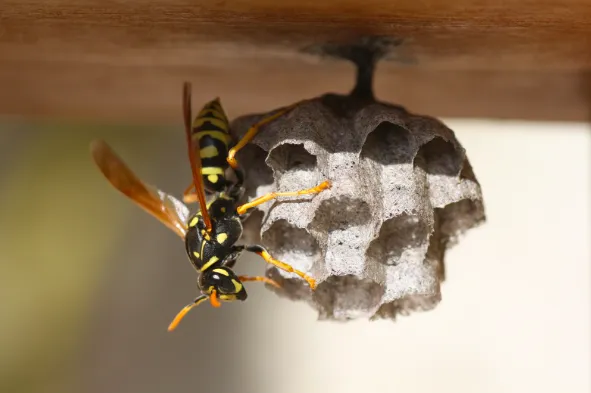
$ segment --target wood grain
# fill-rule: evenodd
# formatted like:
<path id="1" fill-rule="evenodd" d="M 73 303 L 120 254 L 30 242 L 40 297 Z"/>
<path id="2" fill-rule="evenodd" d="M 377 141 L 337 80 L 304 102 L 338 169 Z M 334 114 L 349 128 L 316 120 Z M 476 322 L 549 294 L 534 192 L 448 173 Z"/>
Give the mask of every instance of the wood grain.
<path id="1" fill-rule="evenodd" d="M 196 103 L 220 95 L 232 116 L 254 111 L 261 111 L 328 91 L 347 92 L 353 83 L 353 69 L 350 64 L 317 58 L 300 52 L 307 46 L 323 42 L 348 42 L 361 36 L 376 35 L 400 38 L 405 41 L 388 62 L 380 63 L 375 85 L 378 98 L 405 105 L 411 110 L 438 116 L 563 120 L 588 120 L 589 107 L 589 71 L 591 67 L 591 2 L 579 0 L 555 1 L 512 0 L 506 1 L 423 1 L 349 0 L 315 1 L 303 0 L 201 1 L 169 0 L 165 2 L 80 0 L 28 1 L 0 0 L 0 113 L 14 115 L 138 122 L 180 122 L 180 90 L 183 79 L 194 82 Z"/>

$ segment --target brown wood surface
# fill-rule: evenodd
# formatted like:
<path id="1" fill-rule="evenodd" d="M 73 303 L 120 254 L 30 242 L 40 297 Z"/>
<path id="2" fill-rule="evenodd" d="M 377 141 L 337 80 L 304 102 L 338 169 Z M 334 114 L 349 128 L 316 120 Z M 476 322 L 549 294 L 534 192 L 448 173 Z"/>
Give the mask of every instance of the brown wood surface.
<path id="1" fill-rule="evenodd" d="M 231 117 L 254 111 L 262 111 L 325 92 L 347 92 L 353 84 L 353 66 L 347 62 L 322 59 L 300 52 L 307 46 L 329 41 L 346 42 L 370 34 L 404 39 L 393 59 L 379 64 L 375 85 L 378 98 L 404 105 L 412 111 L 447 117 L 483 117 L 552 120 L 588 120 L 590 72 L 591 63 L 591 0 L 486 0 L 482 1 L 398 0 L 326 0 L 145 1 L 67 0 L 0 0 L 0 114 L 149 123 L 180 122 L 180 96 L 182 80 L 193 81 L 196 103 L 220 95 Z"/>

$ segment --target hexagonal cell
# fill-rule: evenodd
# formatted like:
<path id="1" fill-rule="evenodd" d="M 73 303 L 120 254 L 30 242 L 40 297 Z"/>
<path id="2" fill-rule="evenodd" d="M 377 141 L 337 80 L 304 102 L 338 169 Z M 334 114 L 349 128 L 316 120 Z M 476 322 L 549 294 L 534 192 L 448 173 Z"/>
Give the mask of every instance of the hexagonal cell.
<path id="1" fill-rule="evenodd" d="M 285 273 L 273 266 L 269 266 L 266 271 L 266 276 L 279 284 L 280 288 L 267 284 L 265 284 L 265 287 L 281 297 L 293 300 L 310 300 L 312 295 L 310 288 L 306 282 L 300 278 L 288 278 L 284 276 Z"/>
<path id="2" fill-rule="evenodd" d="M 414 142 L 408 130 L 401 126 L 390 122 L 381 122 L 367 137 L 361 152 L 360 156 L 371 160 L 382 165 L 390 165 L 400 163 L 409 163 L 413 161 L 414 146 Z"/>
<path id="3" fill-rule="evenodd" d="M 272 168 L 277 175 L 281 175 L 286 172 L 294 170 L 315 171 L 317 161 L 316 157 L 307 151 L 302 144 L 292 144 L 286 143 L 277 147 L 270 152 L 266 161 L 268 165 Z"/>
<path id="4" fill-rule="evenodd" d="M 344 276 L 332 276 L 328 279 L 320 284 L 312 296 L 313 301 L 318 309 L 320 319 L 347 320 L 362 318 L 368 318 L 372 316 L 378 308 L 385 290 L 383 286 L 369 279 L 360 279 L 351 275 Z"/>
<path id="5" fill-rule="evenodd" d="M 275 258 L 283 260 L 287 263 L 300 270 L 307 270 L 311 265 L 320 255 L 320 248 L 318 243 L 314 237 L 308 233 L 306 229 L 296 227 L 292 225 L 285 219 L 281 219 L 274 222 L 267 231 L 262 234 L 262 242 L 269 250 Z"/>
<path id="6" fill-rule="evenodd" d="M 464 232 L 481 224 L 485 219 L 484 209 L 481 201 L 464 199 L 457 202 L 449 204 L 443 208 L 439 208 L 435 210 L 440 223 L 440 229 L 442 234 L 442 238 L 446 245 L 447 249 L 458 243 L 458 239 Z"/>
<path id="7" fill-rule="evenodd" d="M 368 203 L 362 200 L 346 196 L 340 196 L 323 200 L 318 207 L 314 219 L 310 224 L 310 228 L 316 231 L 326 233 L 339 230 L 344 230 L 351 227 L 360 226 L 366 224 L 371 221 L 372 217 Z"/>
<path id="8" fill-rule="evenodd" d="M 419 217 L 407 214 L 403 214 L 389 219 L 383 222 L 379 232 L 379 236 L 371 242 L 366 252 L 366 255 L 368 259 L 387 265 L 396 265 L 401 261 L 401 257 L 404 251 L 418 247 L 426 242 L 429 235 L 429 230 L 428 226 L 420 221 Z"/>
<path id="9" fill-rule="evenodd" d="M 425 162 L 425 169 L 428 174 L 438 174 L 448 176 L 457 176 L 461 169 L 463 159 L 457 151 L 452 143 L 447 141 L 440 137 L 435 137 L 420 147 L 416 157 L 423 157 Z"/>

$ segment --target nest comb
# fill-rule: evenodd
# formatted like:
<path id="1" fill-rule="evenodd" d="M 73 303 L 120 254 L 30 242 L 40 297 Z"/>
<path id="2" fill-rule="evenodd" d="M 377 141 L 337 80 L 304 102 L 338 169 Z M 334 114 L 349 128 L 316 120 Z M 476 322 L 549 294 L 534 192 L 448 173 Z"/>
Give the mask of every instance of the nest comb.
<path id="1" fill-rule="evenodd" d="M 259 206 L 258 218 L 250 217 L 246 227 L 245 241 L 261 241 L 274 256 L 317 279 L 318 287 L 313 293 L 298 276 L 269 267 L 266 274 L 280 283 L 282 288 L 267 287 L 286 298 L 306 301 L 318 311 L 320 319 L 345 320 L 361 318 L 390 318 L 416 310 L 427 310 L 436 306 L 441 298 L 440 285 L 444 278 L 444 256 L 447 249 L 456 243 L 461 234 L 485 220 L 481 190 L 463 148 L 451 130 L 434 117 L 412 114 L 401 106 L 375 101 L 370 84 L 375 62 L 384 52 L 364 43 L 358 46 L 347 46 L 343 56 L 358 64 L 357 85 L 350 95 L 328 94 L 306 101 L 287 114 L 268 124 L 237 157 L 245 164 L 248 196 L 253 198 L 272 191 L 291 191 L 313 187 L 325 179 L 332 181 L 332 188 L 314 196 L 282 199 Z M 233 123 L 234 137 L 241 137 L 249 127 L 266 114 L 239 117 Z"/>

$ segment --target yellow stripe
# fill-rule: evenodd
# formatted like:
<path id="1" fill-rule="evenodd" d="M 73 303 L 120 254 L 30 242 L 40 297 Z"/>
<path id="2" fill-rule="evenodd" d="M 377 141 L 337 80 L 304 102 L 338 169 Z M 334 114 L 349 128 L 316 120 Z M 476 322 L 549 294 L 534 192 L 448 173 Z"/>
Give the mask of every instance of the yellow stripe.
<path id="1" fill-rule="evenodd" d="M 207 270 L 209 267 L 219 261 L 219 259 L 217 256 L 213 256 L 202 266 L 200 270 L 203 271 Z"/>
<path id="2" fill-rule="evenodd" d="M 199 131 L 191 136 L 194 141 L 199 141 L 202 137 L 207 136 L 213 137 L 212 138 L 220 141 L 226 145 L 230 144 L 232 141 L 232 136 L 225 132 L 215 130 L 217 131 Z"/>
<path id="3" fill-rule="evenodd" d="M 196 216 L 189 222 L 189 227 L 193 227 L 196 226 L 199 220 L 199 218 L 200 217 Z"/>
<path id="4" fill-rule="evenodd" d="M 226 276 L 229 276 L 229 274 L 225 269 L 217 268 L 219 269 L 215 269 L 212 271 Z"/>
<path id="5" fill-rule="evenodd" d="M 204 255 L 204 248 L 206 243 L 207 242 L 203 241 L 201 243 L 200 255 Z M 203 268 L 200 270 L 204 270 Z"/>
<path id="6" fill-rule="evenodd" d="M 224 170 L 222 168 L 216 167 L 203 167 L 202 170 L 202 174 L 205 175 L 214 175 L 212 174 L 222 175 L 224 174 Z"/>
<path id="7" fill-rule="evenodd" d="M 215 116 L 219 116 L 220 119 L 227 119 L 227 117 L 224 110 L 219 102 L 214 102 L 209 109 L 210 111 L 214 113 Z"/>
<path id="8" fill-rule="evenodd" d="M 199 155 L 202 159 L 205 158 L 210 158 L 215 157 L 219 155 L 219 153 L 218 149 L 214 146 L 206 146 L 208 147 L 201 148 L 199 154 Z"/>
<path id="9" fill-rule="evenodd" d="M 198 114 L 197 118 L 203 117 L 207 112 L 208 116 L 211 113 L 214 117 L 224 121 L 227 119 L 220 105 L 216 105 L 212 104 L 208 105 Z"/>
<path id="10" fill-rule="evenodd" d="M 234 279 L 232 279 L 232 283 L 234 284 L 235 290 L 236 293 L 240 292 L 243 286 L 241 283 Z"/>
<path id="11" fill-rule="evenodd" d="M 210 122 L 211 123 L 217 127 L 223 130 L 228 130 L 229 126 L 227 121 L 221 120 L 217 118 L 206 116 L 208 117 L 199 117 L 194 120 L 193 124 L 193 128 L 197 128 L 201 126 L 206 122 Z"/>

